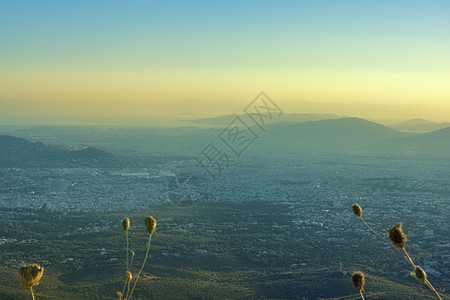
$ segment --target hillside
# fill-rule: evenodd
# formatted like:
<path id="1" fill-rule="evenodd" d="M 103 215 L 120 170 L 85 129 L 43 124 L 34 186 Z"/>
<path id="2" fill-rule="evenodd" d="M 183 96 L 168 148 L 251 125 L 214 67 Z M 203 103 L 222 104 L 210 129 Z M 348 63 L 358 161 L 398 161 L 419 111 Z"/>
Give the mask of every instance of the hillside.
<path id="1" fill-rule="evenodd" d="M 412 137 L 409 139 L 411 140 L 423 143 L 438 143 L 444 141 L 450 141 L 450 126 L 445 128 L 437 130 L 432 132 L 426 133 Z"/>
<path id="2" fill-rule="evenodd" d="M 450 126 L 442 129 L 431 132 L 416 135 L 404 138 L 399 140 L 394 143 L 400 146 L 409 148 L 416 153 L 425 154 L 431 154 L 443 156 L 447 157 L 450 152 Z"/>
<path id="3" fill-rule="evenodd" d="M 379 153 L 388 153 L 441 156 L 450 154 L 450 127 L 426 133 L 401 132 L 383 125 L 358 118 L 342 118 L 340 119 L 333 119 L 300 123 L 292 122 L 283 122 L 266 126 L 267 130 L 258 142 L 267 150 L 274 151 L 284 150 L 289 151 L 297 151 L 316 152 L 320 153 L 325 152 L 350 152 L 359 151 Z"/>
<path id="4" fill-rule="evenodd" d="M 441 123 L 437 123 L 431 122 L 427 120 L 421 119 L 413 119 L 394 125 L 390 126 L 391 128 L 402 131 L 409 132 L 427 132 L 439 130 L 450 126 L 450 122 Z"/>
<path id="5" fill-rule="evenodd" d="M 329 152 L 345 150 L 344 151 L 359 149 L 372 149 L 375 147 L 386 148 L 386 142 L 411 135 L 407 133 L 403 133 L 379 124 L 358 118 L 343 118 L 339 119 L 332 119 L 317 121 L 312 121 L 301 123 L 287 122 L 275 124 L 267 126 L 267 131 L 261 142 L 266 148 L 273 149 L 282 149 L 290 151 L 325 151 Z"/>
<path id="6" fill-rule="evenodd" d="M 312 137 L 320 139 L 327 138 L 343 138 L 341 139 L 355 138 L 370 139 L 377 138 L 396 137 L 403 136 L 403 134 L 397 131 L 382 125 L 359 118 L 342 118 L 340 119 L 332 119 L 317 121 L 311 121 L 303 123 L 285 123 L 275 124 L 271 126 L 270 130 L 278 134 L 287 135 L 296 135 L 299 137 Z"/>
<path id="7" fill-rule="evenodd" d="M 87 148 L 75 151 L 70 151 L 57 148 L 53 146 L 46 145 L 40 142 L 32 142 L 25 139 L 7 135 L 0 135 L 0 167 L 37 167 L 63 165 L 84 165 L 89 164 L 90 166 L 103 165 L 117 161 L 113 155 L 102 150 L 94 148 Z"/>
<path id="8" fill-rule="evenodd" d="M 158 220 L 157 231 L 152 239 L 151 256 L 134 291 L 137 299 L 360 299 L 351 284 L 350 273 L 355 270 L 363 270 L 367 275 L 366 295 L 368 299 L 434 299 L 432 294 L 410 276 L 403 276 L 404 265 L 395 264 L 401 259 L 393 250 L 383 250 L 384 244 L 364 239 L 354 229 L 342 230 L 342 224 L 358 229 L 362 226 L 353 218 L 347 207 L 334 208 L 333 216 L 328 216 L 327 224 L 344 219 L 326 228 L 326 232 L 311 234 L 322 228 L 310 222 L 295 225 L 291 224 L 292 208 L 281 204 L 262 202 L 239 203 L 217 202 L 181 209 L 172 205 L 152 206 L 151 212 Z M 38 299 L 115 299 L 116 291 L 122 288 L 126 258 L 123 246 L 124 234 L 119 225 L 124 213 L 69 213 L 65 215 L 39 210 L 28 216 L 26 211 L 20 211 L 21 215 L 0 224 L 4 234 L 18 239 L 4 244 L 0 257 L 4 263 L 0 268 L 0 275 L 3 279 L 0 299 L 25 299 L 29 291 L 21 285 L 16 268 L 22 261 L 34 261 L 45 266 L 46 270 L 39 286 L 35 289 Z M 142 221 L 148 210 L 128 214 L 135 227 L 130 230 L 130 236 L 136 256 L 133 273 L 138 271 L 146 249 L 146 241 Z M 299 204 L 295 210 L 306 211 L 312 220 L 323 214 L 316 206 L 311 209 Z M 324 233 L 342 237 L 338 243 L 324 237 Z M 46 243 L 41 246 L 36 243 L 24 242 L 32 238 Z M 439 288 L 445 288 L 444 284 L 435 284 Z M 9 216 L 12 211 L 3 211 Z M 339 271 L 341 261 L 343 272 Z M 91 228 L 102 229 L 97 232 Z"/>

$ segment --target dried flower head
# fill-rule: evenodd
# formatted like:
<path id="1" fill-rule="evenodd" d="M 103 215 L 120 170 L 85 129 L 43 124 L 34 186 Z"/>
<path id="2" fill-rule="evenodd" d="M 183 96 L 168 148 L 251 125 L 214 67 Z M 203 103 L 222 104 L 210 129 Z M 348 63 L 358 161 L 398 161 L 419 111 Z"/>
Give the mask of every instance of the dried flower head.
<path id="1" fill-rule="evenodd" d="M 361 217 L 362 213 L 362 207 L 361 209 L 360 205 L 356 204 L 353 204 L 352 207 L 353 211 L 356 216 Z"/>
<path id="2" fill-rule="evenodd" d="M 364 273 L 357 271 L 359 272 L 356 272 L 352 273 L 352 280 L 354 288 L 358 290 L 363 290 L 365 283 L 365 277 Z"/>
<path id="3" fill-rule="evenodd" d="M 427 280 L 427 276 L 426 272 L 421 268 L 422 267 L 416 266 L 413 272 L 411 272 L 411 275 L 415 277 L 416 277 L 417 280 L 424 282 Z"/>
<path id="4" fill-rule="evenodd" d="M 130 254 L 133 258 L 135 256 L 135 252 L 132 250 L 131 249 Z"/>
<path id="5" fill-rule="evenodd" d="M 156 220 L 151 216 L 147 216 L 145 219 L 145 223 L 146 229 L 150 235 L 154 233 L 156 226 Z"/>
<path id="6" fill-rule="evenodd" d="M 44 270 L 44 268 L 36 264 L 30 264 L 28 265 L 24 265 L 20 266 L 19 271 L 19 273 L 21 277 L 23 283 L 29 287 L 31 287 L 39 284 L 39 282 L 43 274 Z"/>
<path id="7" fill-rule="evenodd" d="M 128 282 L 132 280 L 132 275 L 130 271 L 126 271 L 126 281 L 128 281 Z"/>
<path id="8" fill-rule="evenodd" d="M 389 238 L 396 247 L 404 247 L 405 243 L 406 245 L 407 238 L 405 234 L 403 233 L 402 228 L 402 223 L 398 223 L 393 226 L 393 227 L 389 229 L 390 228 L 387 229 Z"/>
<path id="9" fill-rule="evenodd" d="M 128 231 L 130 224 L 130 220 L 127 216 L 126 218 L 124 218 L 122 222 L 122 226 L 125 231 Z"/>

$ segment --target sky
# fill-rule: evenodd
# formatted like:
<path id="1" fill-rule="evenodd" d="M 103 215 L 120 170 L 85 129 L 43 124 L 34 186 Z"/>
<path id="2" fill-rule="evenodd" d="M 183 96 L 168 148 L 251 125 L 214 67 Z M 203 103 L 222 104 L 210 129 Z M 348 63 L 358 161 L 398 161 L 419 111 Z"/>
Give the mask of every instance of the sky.
<path id="1" fill-rule="evenodd" d="M 287 1 L 165 1 L 122 0 L 92 1 L 1 0 L 0 8 L 0 101 L 30 100 L 37 105 L 42 101 L 75 102 L 116 101 L 128 105 L 140 102 L 159 104 L 187 99 L 194 99 L 249 102 L 262 90 L 275 99 L 286 101 L 306 101 L 329 103 L 361 103 L 402 105 L 409 103 L 432 105 L 442 114 L 442 107 L 450 107 L 450 1 L 356 1 L 317 0 Z"/>

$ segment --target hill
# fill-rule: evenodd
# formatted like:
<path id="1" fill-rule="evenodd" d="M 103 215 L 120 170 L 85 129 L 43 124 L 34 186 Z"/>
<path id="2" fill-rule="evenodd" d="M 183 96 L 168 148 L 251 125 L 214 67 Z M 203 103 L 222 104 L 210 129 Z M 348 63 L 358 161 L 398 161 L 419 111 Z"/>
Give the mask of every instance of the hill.
<path id="1" fill-rule="evenodd" d="M 395 142 L 403 147 L 407 147 L 416 153 L 423 154 L 432 154 L 447 157 L 450 152 L 450 126 L 442 129 L 426 133 L 416 135 L 404 138 Z"/>
<path id="2" fill-rule="evenodd" d="M 266 148 L 273 149 L 277 149 L 282 148 L 289 151 L 325 151 L 329 152 L 345 150 L 366 149 L 373 149 L 377 147 L 385 147 L 389 141 L 408 136 L 411 134 L 401 132 L 373 122 L 358 118 L 342 118 L 340 119 L 332 119 L 300 123 L 286 122 L 270 125 L 267 127 L 267 131 L 261 142 Z"/>
<path id="3" fill-rule="evenodd" d="M 415 136 L 410 138 L 410 140 L 412 140 L 423 143 L 438 143 L 444 141 L 450 141 L 450 126 L 445 128 L 430 132 Z"/>
<path id="4" fill-rule="evenodd" d="M 258 142 L 264 150 L 273 151 L 310 152 L 317 153 L 350 152 L 383 153 L 415 155 L 447 157 L 450 152 L 450 127 L 430 132 L 424 133 L 402 132 L 377 123 L 358 118 L 342 118 L 300 123 L 292 122 L 284 122 L 268 125 L 266 131 Z"/>
<path id="5" fill-rule="evenodd" d="M 437 123 L 431 122 L 427 120 L 421 119 L 413 119 L 394 125 L 390 126 L 391 128 L 402 131 L 411 132 L 427 132 L 434 131 L 445 128 L 450 126 L 450 122 L 441 123 Z"/>
<path id="6" fill-rule="evenodd" d="M 404 134 L 396 130 L 391 129 L 383 125 L 368 121 L 364 119 L 356 118 L 341 118 L 339 119 L 332 119 L 299 123 L 286 122 L 272 125 L 270 130 L 282 135 L 289 135 L 293 134 L 302 137 L 311 137 L 319 139 L 329 138 L 336 139 L 351 139 L 355 138 L 368 139 L 378 138 L 397 137 L 403 136 Z"/>
<path id="7" fill-rule="evenodd" d="M 32 142 L 22 138 L 15 137 L 8 135 L 0 135 L 0 167 L 41 167 L 81 165 L 97 166 L 117 162 L 115 156 L 102 150 L 94 148 L 87 148 L 75 151 L 64 150 L 53 146 L 46 145 L 40 142 Z"/>

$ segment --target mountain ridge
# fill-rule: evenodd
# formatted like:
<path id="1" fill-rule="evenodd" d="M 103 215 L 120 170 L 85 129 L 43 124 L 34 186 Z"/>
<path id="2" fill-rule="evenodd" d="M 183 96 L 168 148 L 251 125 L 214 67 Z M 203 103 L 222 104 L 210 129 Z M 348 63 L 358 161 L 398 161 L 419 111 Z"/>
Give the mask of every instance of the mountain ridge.
<path id="1" fill-rule="evenodd" d="M 425 119 L 415 118 L 416 119 L 411 119 L 394 125 L 388 126 L 391 128 L 402 131 L 409 132 L 417 132 L 419 133 L 430 132 L 445 128 L 450 126 L 450 122 L 437 123 L 426 120 Z"/>
<path id="2" fill-rule="evenodd" d="M 289 114 L 284 114 L 279 118 L 274 118 L 268 122 L 276 123 L 285 122 L 299 122 L 299 123 L 311 121 L 316 121 L 330 119 L 337 119 L 345 117 L 334 114 L 330 114 L 308 113 L 291 113 Z M 246 114 L 235 114 L 229 114 L 208 118 L 203 118 L 191 120 L 189 122 L 196 124 L 224 126 L 228 125 L 234 118 L 239 117 L 245 120 L 248 118 Z"/>
<path id="3" fill-rule="evenodd" d="M 359 118 L 352 117 L 347 118 L 312 121 L 301 123 L 291 123 L 293 122 L 271 124 L 266 126 L 266 132 L 261 142 L 264 148 L 278 151 L 281 149 L 290 151 L 325 152 L 352 152 L 356 151 L 384 153 L 411 153 L 423 155 L 437 155 L 441 156 L 450 154 L 450 127 L 427 133 L 418 133 L 404 132 L 396 130 L 384 125 Z"/>

